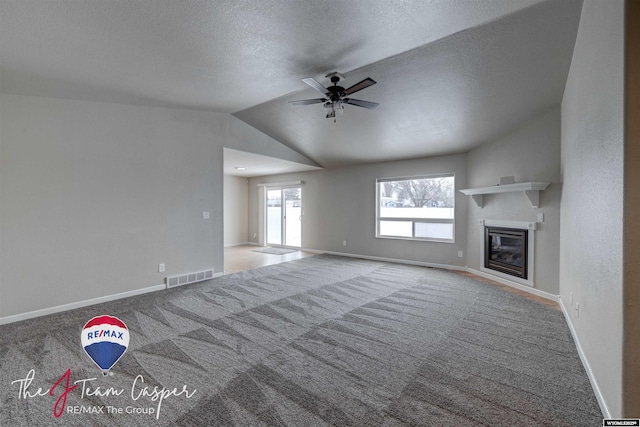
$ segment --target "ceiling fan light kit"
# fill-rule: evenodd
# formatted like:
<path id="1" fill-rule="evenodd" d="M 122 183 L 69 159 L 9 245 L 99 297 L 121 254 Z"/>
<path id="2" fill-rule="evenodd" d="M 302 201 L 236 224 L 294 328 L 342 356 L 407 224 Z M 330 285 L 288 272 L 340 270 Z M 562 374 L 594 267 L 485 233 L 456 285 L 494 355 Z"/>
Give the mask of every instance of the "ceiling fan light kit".
<path id="1" fill-rule="evenodd" d="M 296 107 L 315 104 L 322 103 L 326 114 L 326 118 L 333 118 L 335 123 L 337 116 L 343 115 L 344 111 L 344 104 L 353 105 L 369 109 L 374 109 L 380 104 L 372 102 L 349 98 L 347 96 L 373 85 L 377 83 L 369 77 L 346 89 L 338 84 L 344 77 L 341 73 L 333 72 L 326 75 L 334 85 L 326 88 L 312 77 L 302 79 L 303 82 L 323 94 L 325 98 L 318 98 L 293 101 L 288 101 L 292 107 Z"/>
<path id="2" fill-rule="evenodd" d="M 337 101 L 333 102 L 327 101 L 323 106 L 325 110 L 326 116 L 325 118 L 334 118 L 334 123 L 336 116 L 342 116 L 344 112 L 344 107 L 342 101 Z"/>

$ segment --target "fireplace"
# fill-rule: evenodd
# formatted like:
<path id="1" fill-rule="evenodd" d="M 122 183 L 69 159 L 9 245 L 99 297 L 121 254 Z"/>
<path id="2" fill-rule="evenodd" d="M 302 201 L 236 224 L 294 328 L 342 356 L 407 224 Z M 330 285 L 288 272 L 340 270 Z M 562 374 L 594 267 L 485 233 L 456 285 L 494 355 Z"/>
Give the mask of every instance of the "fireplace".
<path id="1" fill-rule="evenodd" d="M 485 226 L 484 249 L 484 267 L 493 270 L 527 280 L 528 278 L 528 230 L 512 228 Z"/>

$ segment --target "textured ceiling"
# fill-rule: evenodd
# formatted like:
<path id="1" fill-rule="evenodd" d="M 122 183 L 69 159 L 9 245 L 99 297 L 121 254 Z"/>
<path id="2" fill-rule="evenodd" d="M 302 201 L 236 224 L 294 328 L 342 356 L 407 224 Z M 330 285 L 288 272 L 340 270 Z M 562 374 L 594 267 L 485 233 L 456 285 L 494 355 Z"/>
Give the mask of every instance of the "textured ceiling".
<path id="1" fill-rule="evenodd" d="M 334 121 L 324 118 L 324 108 L 319 104 L 295 108 L 288 105 L 288 100 L 317 98 L 319 93 L 311 88 L 238 112 L 235 116 L 276 139 L 296 149 L 325 167 L 333 167 L 352 163 L 371 162 L 468 151 L 478 145 L 501 136 L 537 113 L 561 101 L 570 65 L 579 19 L 580 3 L 563 0 L 541 4 L 481 26 L 462 31 L 413 50 L 360 68 L 347 74 L 346 87 L 370 76 L 379 83 L 352 95 L 356 98 L 381 103 L 374 111 L 347 105 L 343 116 Z"/>
<path id="2" fill-rule="evenodd" d="M 155 106 L 202 109 L 230 113 L 326 166 L 463 151 L 513 127 L 532 113 L 561 100 L 582 5 L 580 0 L 401 0 L 316 0 L 312 1 L 238 0 L 0 0 L 0 91 L 6 93 Z M 285 101 L 317 96 L 299 80 L 304 77 L 322 78 L 330 70 L 347 74 L 346 85 L 369 75 L 379 84 L 358 93 L 358 98 L 381 103 L 375 112 L 351 107 L 336 124 L 325 119 L 320 105 L 293 110 Z"/>

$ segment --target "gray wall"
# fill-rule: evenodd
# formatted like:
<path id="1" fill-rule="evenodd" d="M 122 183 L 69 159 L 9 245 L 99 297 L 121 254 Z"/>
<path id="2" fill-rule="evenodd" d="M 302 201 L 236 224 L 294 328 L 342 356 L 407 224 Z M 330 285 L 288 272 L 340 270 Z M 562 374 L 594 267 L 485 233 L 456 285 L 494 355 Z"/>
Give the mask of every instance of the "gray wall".
<path id="1" fill-rule="evenodd" d="M 535 254 L 534 287 L 554 295 L 559 294 L 559 268 L 558 255 L 560 220 L 560 198 L 562 185 L 560 181 L 560 107 L 556 106 L 536 116 L 515 130 L 497 140 L 484 145 L 468 153 L 468 183 L 470 187 L 483 187 L 496 185 L 501 176 L 514 176 L 517 182 L 551 182 L 548 188 L 540 192 L 540 208 L 533 208 L 523 192 L 484 195 L 483 208 L 479 208 L 472 200 L 469 205 L 467 248 L 467 266 L 476 270 L 481 268 L 480 252 L 483 236 L 479 219 L 506 220 L 536 222 L 538 213 L 544 213 L 544 222 L 539 224 L 535 236 Z"/>
<path id="2" fill-rule="evenodd" d="M 327 170 L 253 178 L 249 182 L 249 234 L 259 233 L 258 183 L 302 181 L 303 214 L 302 237 L 302 247 L 311 249 L 456 266 L 465 266 L 465 259 L 457 257 L 457 251 L 466 249 L 467 224 L 466 220 L 468 201 L 458 190 L 467 187 L 466 155 L 445 156 L 343 167 Z M 455 173 L 456 183 L 456 243 L 437 243 L 375 238 L 375 178 L 445 173 Z M 347 245 L 343 247 L 343 240 L 347 240 Z"/>
<path id="3" fill-rule="evenodd" d="M 0 150 L 0 225 L 1 317 L 97 298 L 162 284 L 164 276 L 211 268 L 222 272 L 222 141 L 217 138 L 213 123 L 220 119 L 216 113 L 5 95 L 1 95 L 2 136 Z M 158 265 L 166 262 L 166 273 L 158 273 Z M 210 220 L 202 220 L 202 210 L 210 212 Z"/>
<path id="4" fill-rule="evenodd" d="M 248 178 L 229 175 L 224 175 L 224 185 L 223 189 L 224 193 L 224 205 L 223 209 L 224 213 L 224 246 L 232 246 L 248 242 Z"/>
<path id="5" fill-rule="evenodd" d="M 0 94 L 0 319 L 115 295 L 139 291 L 162 284 L 165 276 L 210 268 L 221 273 L 223 265 L 223 146 L 238 148 L 253 145 L 255 152 L 305 163 L 307 159 L 228 114 L 198 111 L 43 98 Z M 166 263 L 166 273 L 158 273 L 158 263 Z M 210 212 L 210 220 L 202 220 L 202 211 Z"/>
<path id="6" fill-rule="evenodd" d="M 615 417 L 622 415 L 622 359 L 623 339 L 622 305 L 623 283 L 622 279 L 623 205 L 623 100 L 623 55 L 624 1 L 603 1 L 587 0 L 584 4 L 571 67 L 562 104 L 562 139 L 561 158 L 563 187 L 561 207 L 560 258 L 560 295 L 570 314 L 570 319 L 599 389 L 611 414 Z M 580 315 L 570 303 L 570 293 L 574 294 L 574 301 L 580 304 Z"/>
<path id="7" fill-rule="evenodd" d="M 253 152 L 309 164 L 313 162 L 228 114 L 178 109 L 147 107 L 0 94 L 0 320 L 83 303 L 90 300 L 145 290 L 162 284 L 165 276 L 212 268 L 222 273 L 223 259 L 223 146 L 234 148 L 253 147 Z M 158 273 L 158 263 L 166 263 L 166 273 Z M 202 211 L 210 212 L 210 220 L 202 220 Z"/>

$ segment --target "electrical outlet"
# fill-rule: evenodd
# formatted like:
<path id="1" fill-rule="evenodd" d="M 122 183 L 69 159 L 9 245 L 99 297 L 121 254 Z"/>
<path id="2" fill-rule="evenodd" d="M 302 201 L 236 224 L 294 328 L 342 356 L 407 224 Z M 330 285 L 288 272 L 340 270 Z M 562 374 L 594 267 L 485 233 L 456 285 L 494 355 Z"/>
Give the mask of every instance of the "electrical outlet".
<path id="1" fill-rule="evenodd" d="M 253 233 L 253 240 L 256 240 L 257 236 L 257 233 Z"/>
<path id="2" fill-rule="evenodd" d="M 342 242 L 343 246 L 347 246 L 347 241 L 345 240 L 343 240 L 343 244 Z"/>
<path id="3" fill-rule="evenodd" d="M 210 213 L 206 211 L 203 211 L 202 214 L 202 219 L 209 219 L 210 217 Z"/>
<path id="4" fill-rule="evenodd" d="M 544 213 L 538 213 L 537 216 L 537 222 L 542 223 L 544 222 Z"/>
<path id="5" fill-rule="evenodd" d="M 458 251 L 458 257 L 462 258 L 463 256 L 463 251 L 459 250 L 461 251 Z"/>
<path id="6" fill-rule="evenodd" d="M 165 272 L 165 265 L 164 263 L 160 263 L 159 265 L 158 263 L 158 272 Z"/>

